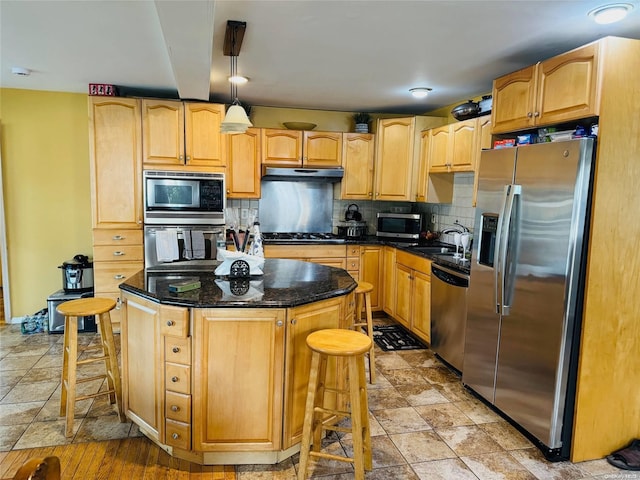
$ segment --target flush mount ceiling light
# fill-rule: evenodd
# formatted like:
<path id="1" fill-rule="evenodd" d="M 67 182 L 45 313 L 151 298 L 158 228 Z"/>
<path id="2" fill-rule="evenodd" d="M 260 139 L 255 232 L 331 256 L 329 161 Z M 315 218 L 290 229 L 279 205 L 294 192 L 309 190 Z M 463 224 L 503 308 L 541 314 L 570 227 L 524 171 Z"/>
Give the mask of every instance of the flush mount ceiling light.
<path id="1" fill-rule="evenodd" d="M 31 74 L 31 70 L 23 67 L 18 67 L 16 66 L 11 69 L 12 74 L 20 76 L 28 76 Z"/>
<path id="2" fill-rule="evenodd" d="M 409 90 L 414 97 L 417 98 L 425 98 L 429 93 L 433 89 L 426 87 L 415 87 L 417 88 L 412 88 Z"/>
<path id="3" fill-rule="evenodd" d="M 229 20 L 226 28 L 223 52 L 225 56 L 230 56 L 230 75 L 229 80 L 231 84 L 231 104 L 221 125 L 221 133 L 243 133 L 252 125 L 237 96 L 237 84 L 245 83 L 248 79 L 237 74 L 237 58 L 239 54 L 246 27 L 246 22 L 242 22 Z M 237 80 L 240 78 L 244 78 L 244 82 Z"/>
<path id="4" fill-rule="evenodd" d="M 238 85 L 245 84 L 250 80 L 246 77 L 239 75 L 234 75 L 236 76 L 232 76 L 228 77 L 228 81 L 232 83 L 234 83 Z"/>
<path id="5" fill-rule="evenodd" d="M 611 4 L 602 6 L 592 10 L 587 14 L 593 18 L 596 23 L 601 24 L 608 24 L 617 22 L 623 19 L 633 7 L 631 4 L 625 3 L 619 3 L 615 4 Z"/>

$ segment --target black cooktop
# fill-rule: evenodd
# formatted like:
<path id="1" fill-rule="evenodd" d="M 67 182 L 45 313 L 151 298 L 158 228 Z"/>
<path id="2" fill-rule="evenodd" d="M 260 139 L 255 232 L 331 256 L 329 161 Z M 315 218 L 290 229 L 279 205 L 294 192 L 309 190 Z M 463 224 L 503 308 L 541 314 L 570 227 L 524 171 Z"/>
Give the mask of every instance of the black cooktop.
<path id="1" fill-rule="evenodd" d="M 263 234 L 264 240 L 270 241 L 269 240 L 281 242 L 316 242 L 323 241 L 321 242 L 341 243 L 345 242 L 344 237 L 340 237 L 332 233 L 314 232 L 267 232 Z"/>

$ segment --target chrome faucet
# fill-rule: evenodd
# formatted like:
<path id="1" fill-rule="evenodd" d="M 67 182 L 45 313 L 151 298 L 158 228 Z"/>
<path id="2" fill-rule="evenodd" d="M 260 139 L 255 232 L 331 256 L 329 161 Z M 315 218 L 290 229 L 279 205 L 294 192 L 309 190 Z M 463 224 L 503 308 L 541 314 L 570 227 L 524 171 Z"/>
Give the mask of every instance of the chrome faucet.
<path id="1" fill-rule="evenodd" d="M 441 232 L 442 234 L 455 233 L 469 233 L 470 231 L 467 227 L 461 224 L 460 224 L 457 219 L 454 223 L 455 227 L 453 227 L 445 229 Z"/>

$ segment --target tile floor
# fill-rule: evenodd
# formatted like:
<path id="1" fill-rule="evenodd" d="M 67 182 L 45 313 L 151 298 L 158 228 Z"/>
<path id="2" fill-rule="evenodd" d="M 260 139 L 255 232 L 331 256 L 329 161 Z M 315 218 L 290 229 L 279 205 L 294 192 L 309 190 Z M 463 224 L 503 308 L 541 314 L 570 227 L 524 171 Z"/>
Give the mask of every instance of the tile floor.
<path id="1" fill-rule="evenodd" d="M 548 463 L 538 449 L 509 424 L 463 388 L 458 378 L 427 350 L 384 352 L 376 347 L 377 384 L 369 388 L 369 397 L 374 470 L 366 475 L 367 479 L 396 479 L 492 480 L 496 479 L 541 480 L 613 479 L 640 480 L 640 472 L 621 471 L 601 460 L 573 464 L 569 462 Z M 139 436 L 138 428 L 130 423 L 121 424 L 103 396 L 77 404 L 74 438 L 66 439 L 63 434 L 64 419 L 58 417 L 60 386 L 62 336 L 45 334 L 21 335 L 19 325 L 0 325 L 0 451 Z M 295 479 L 299 459 L 297 455 L 276 465 L 249 465 L 236 467 L 237 478 L 245 480 L 272 479 Z M 353 470 L 350 464 L 322 460 L 312 463 L 312 478 L 344 480 L 353 478 Z M 350 435 L 331 435 L 324 440 L 323 449 L 338 454 L 351 454 Z M 96 340 L 96 334 L 80 334 L 81 342 L 89 345 Z M 102 387 L 102 381 L 85 386 L 95 391 Z"/>

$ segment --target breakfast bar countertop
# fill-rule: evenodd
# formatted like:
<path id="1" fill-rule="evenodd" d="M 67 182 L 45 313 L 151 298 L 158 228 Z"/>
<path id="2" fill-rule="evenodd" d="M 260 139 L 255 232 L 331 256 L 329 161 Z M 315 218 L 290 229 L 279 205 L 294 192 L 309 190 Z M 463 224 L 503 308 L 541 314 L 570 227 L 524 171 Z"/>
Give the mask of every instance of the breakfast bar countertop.
<path id="1" fill-rule="evenodd" d="M 185 266 L 183 270 L 172 268 L 151 271 L 143 270 L 125 280 L 120 286 L 121 290 L 139 295 L 152 301 L 170 305 L 200 308 L 233 307 L 270 308 L 293 307 L 348 294 L 358 286 L 355 281 L 345 270 L 313 263 L 293 260 L 267 258 L 265 262 L 262 275 L 245 278 L 230 278 L 226 276 L 215 276 L 214 271 L 219 262 L 206 265 Z M 200 282 L 200 288 L 178 293 L 171 292 L 168 285 L 191 280 Z"/>

